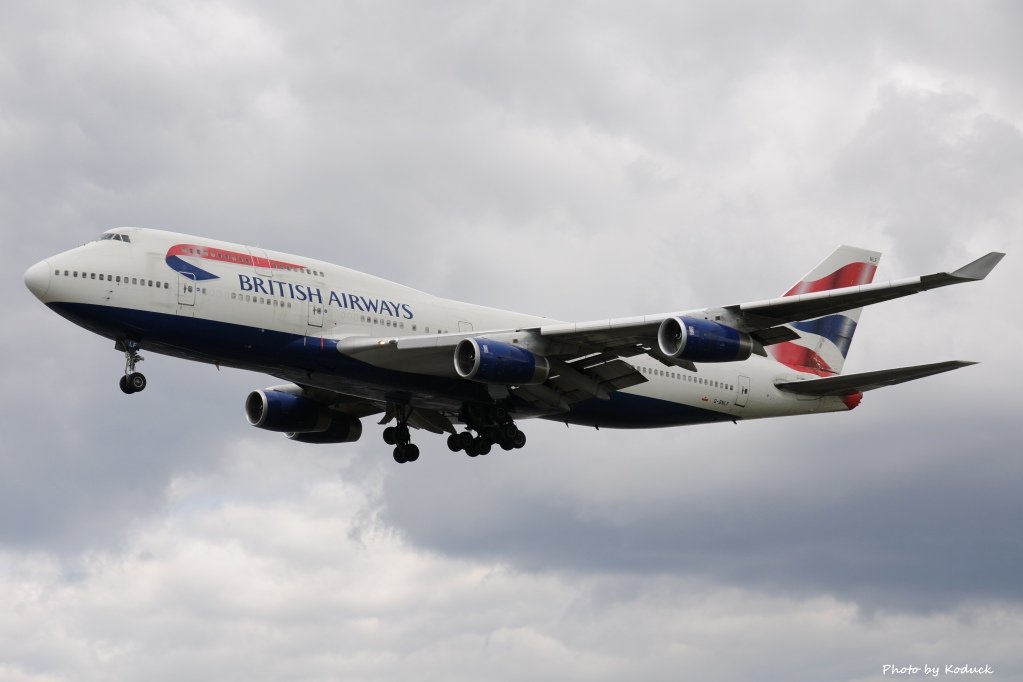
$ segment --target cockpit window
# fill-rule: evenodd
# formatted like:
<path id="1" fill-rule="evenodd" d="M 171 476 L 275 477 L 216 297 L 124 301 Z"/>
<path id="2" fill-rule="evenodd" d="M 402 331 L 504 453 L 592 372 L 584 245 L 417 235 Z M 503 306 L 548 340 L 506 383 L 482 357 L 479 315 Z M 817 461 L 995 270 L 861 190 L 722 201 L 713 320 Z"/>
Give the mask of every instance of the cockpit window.
<path id="1" fill-rule="evenodd" d="M 127 234 L 111 233 L 106 233 L 101 236 L 101 240 L 113 240 L 125 242 L 130 244 L 130 238 Z"/>

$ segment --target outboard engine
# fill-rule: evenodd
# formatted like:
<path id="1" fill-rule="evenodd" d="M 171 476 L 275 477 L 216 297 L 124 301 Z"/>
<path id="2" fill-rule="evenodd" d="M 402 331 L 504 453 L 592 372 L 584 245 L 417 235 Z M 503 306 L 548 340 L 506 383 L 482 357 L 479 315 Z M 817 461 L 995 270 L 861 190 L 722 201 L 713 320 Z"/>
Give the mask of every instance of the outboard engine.
<path id="1" fill-rule="evenodd" d="M 293 440 L 311 443 L 328 443 L 351 442 L 358 440 L 362 432 L 361 422 L 356 418 L 331 410 L 323 404 L 300 395 L 273 389 L 252 391 L 245 401 L 245 413 L 250 424 L 258 428 L 285 433 Z"/>
<path id="2" fill-rule="evenodd" d="M 749 334 L 719 323 L 707 320 L 685 317 L 674 317 L 663 320 L 658 330 L 657 339 L 659 349 L 665 356 L 693 362 L 729 362 L 746 360 L 752 353 L 753 341 Z"/>

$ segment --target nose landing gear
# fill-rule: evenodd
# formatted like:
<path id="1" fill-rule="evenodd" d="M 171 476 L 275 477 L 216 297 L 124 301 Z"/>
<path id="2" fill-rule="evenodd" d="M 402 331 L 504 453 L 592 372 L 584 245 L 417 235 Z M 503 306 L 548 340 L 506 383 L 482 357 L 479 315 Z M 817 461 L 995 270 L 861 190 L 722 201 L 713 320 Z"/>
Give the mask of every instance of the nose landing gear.
<path id="1" fill-rule="evenodd" d="M 136 341 L 125 339 L 119 339 L 115 347 L 119 350 L 123 350 L 126 358 L 124 374 L 119 381 L 120 388 L 126 395 L 140 392 L 146 388 L 147 382 L 146 377 L 141 373 L 136 371 L 136 365 L 145 359 L 139 354 L 140 344 Z"/>

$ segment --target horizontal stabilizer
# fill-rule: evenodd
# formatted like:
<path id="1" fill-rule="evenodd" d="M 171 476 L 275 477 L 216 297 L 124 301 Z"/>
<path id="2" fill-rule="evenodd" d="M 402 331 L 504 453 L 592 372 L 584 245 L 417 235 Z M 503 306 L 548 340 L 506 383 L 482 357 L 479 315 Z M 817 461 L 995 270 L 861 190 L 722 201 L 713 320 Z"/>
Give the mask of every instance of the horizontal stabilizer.
<path id="1" fill-rule="evenodd" d="M 777 383 L 777 388 L 794 393 L 817 396 L 842 396 L 898 384 L 972 365 L 977 363 L 966 361 L 948 361 L 938 363 L 898 368 L 801 381 Z"/>

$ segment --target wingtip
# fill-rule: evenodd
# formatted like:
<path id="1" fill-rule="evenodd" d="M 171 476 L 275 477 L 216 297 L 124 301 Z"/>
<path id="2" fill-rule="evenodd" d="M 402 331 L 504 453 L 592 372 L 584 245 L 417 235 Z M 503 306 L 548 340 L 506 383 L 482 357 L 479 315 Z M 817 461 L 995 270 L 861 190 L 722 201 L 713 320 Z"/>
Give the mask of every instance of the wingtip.
<path id="1" fill-rule="evenodd" d="M 953 276 L 963 279 L 974 280 L 983 280 L 998 264 L 1006 254 L 1001 252 L 991 252 L 954 271 Z"/>

